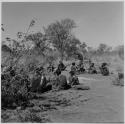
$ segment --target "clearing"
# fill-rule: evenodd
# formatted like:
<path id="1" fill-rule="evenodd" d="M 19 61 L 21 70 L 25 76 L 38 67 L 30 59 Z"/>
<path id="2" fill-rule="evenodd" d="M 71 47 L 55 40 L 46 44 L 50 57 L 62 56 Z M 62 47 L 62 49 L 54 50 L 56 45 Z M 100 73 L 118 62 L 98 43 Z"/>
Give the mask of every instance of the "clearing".
<path id="1" fill-rule="evenodd" d="M 122 87 L 112 85 L 112 82 L 113 76 L 103 76 L 99 74 L 95 75 L 85 74 L 81 74 L 83 75 L 79 75 L 79 78 L 81 85 L 85 85 L 90 86 L 90 90 L 80 90 L 72 89 L 55 92 L 51 91 L 43 94 L 39 94 L 39 98 L 37 99 L 32 100 L 32 101 L 35 105 L 35 107 L 31 108 L 26 108 L 26 110 L 6 110 L 2 112 L 2 119 L 6 122 L 23 122 L 18 118 L 20 117 L 15 115 L 18 113 L 22 113 L 25 114 L 27 110 L 28 111 L 33 112 L 39 116 L 39 118 L 41 118 L 45 120 L 41 122 L 65 123 L 94 123 L 99 123 L 99 122 L 103 123 L 107 122 L 108 123 L 114 123 L 112 122 L 119 123 L 124 122 L 124 88 Z M 5 113 L 7 113 L 7 111 L 19 111 L 14 115 L 17 117 L 11 118 L 12 114 L 10 114 L 5 120 Z M 27 121 L 26 119 L 23 121 Z M 32 119 L 31 122 L 33 122 Z"/>

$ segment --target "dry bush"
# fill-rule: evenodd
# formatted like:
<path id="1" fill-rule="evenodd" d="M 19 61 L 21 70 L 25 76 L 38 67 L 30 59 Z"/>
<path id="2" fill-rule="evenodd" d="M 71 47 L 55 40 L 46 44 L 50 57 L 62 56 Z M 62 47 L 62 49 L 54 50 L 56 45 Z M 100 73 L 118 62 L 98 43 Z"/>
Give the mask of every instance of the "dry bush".
<path id="1" fill-rule="evenodd" d="M 120 86 L 124 86 L 124 73 L 118 73 L 117 78 L 116 76 L 114 81 L 113 79 L 113 85 Z"/>
<path id="2" fill-rule="evenodd" d="M 12 107 L 26 103 L 28 100 L 29 90 L 30 80 L 27 74 L 28 73 L 24 71 L 26 70 L 21 67 L 19 68 L 21 69 L 14 67 L 16 68 L 13 68 L 9 70 L 8 69 L 2 73 L 1 78 L 1 94 L 2 92 L 1 97 L 2 107 Z"/>
<path id="3" fill-rule="evenodd" d="M 39 123 L 43 122 L 42 119 L 43 118 L 41 118 L 35 113 L 33 113 L 29 111 L 28 111 L 24 113 L 19 113 L 19 118 L 21 122 L 26 122 L 24 123 L 29 122 L 33 122 L 31 123 L 36 122 L 34 123 Z"/>

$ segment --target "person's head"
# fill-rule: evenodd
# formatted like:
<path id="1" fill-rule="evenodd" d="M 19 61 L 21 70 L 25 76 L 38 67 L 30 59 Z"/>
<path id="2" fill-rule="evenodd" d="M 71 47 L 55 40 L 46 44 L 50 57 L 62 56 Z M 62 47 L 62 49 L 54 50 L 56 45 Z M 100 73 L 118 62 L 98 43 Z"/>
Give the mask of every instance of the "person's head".
<path id="1" fill-rule="evenodd" d="M 92 63 L 91 59 L 89 59 L 89 63 Z"/>
<path id="2" fill-rule="evenodd" d="M 56 72 L 55 70 L 53 74 L 56 76 Z"/>
<path id="3" fill-rule="evenodd" d="M 104 67 L 108 64 L 105 62 L 103 64 L 102 62 L 102 67 Z"/>
<path id="4" fill-rule="evenodd" d="M 58 68 L 55 72 L 55 73 L 58 77 L 61 73 L 61 72 Z"/>
<path id="5" fill-rule="evenodd" d="M 43 66 L 40 66 L 39 69 L 42 70 L 44 69 Z"/>
<path id="6" fill-rule="evenodd" d="M 41 76 L 41 73 L 37 70 L 36 69 L 35 76 Z"/>
<path id="7" fill-rule="evenodd" d="M 94 63 L 91 63 L 91 66 L 94 66 Z"/>
<path id="8" fill-rule="evenodd" d="M 75 66 L 75 62 L 73 62 L 72 65 Z"/>
<path id="9" fill-rule="evenodd" d="M 69 73 L 72 77 L 73 76 L 75 75 L 74 71 L 70 71 Z"/>
<path id="10" fill-rule="evenodd" d="M 60 59 L 59 63 L 61 64 L 62 62 Z"/>

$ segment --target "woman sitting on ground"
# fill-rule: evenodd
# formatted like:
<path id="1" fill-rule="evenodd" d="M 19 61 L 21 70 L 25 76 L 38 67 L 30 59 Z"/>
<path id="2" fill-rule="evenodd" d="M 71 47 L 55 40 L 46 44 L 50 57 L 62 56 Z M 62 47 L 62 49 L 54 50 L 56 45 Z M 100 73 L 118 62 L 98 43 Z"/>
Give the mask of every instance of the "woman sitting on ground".
<path id="1" fill-rule="evenodd" d="M 40 88 L 40 92 L 43 92 L 41 93 L 48 91 L 52 89 L 52 85 L 47 82 L 49 81 L 47 81 L 45 73 L 43 73 L 41 77 Z"/>
<path id="2" fill-rule="evenodd" d="M 55 72 L 56 80 L 56 84 L 57 82 L 56 86 L 58 90 L 62 90 L 69 89 L 71 87 L 67 84 L 67 80 L 65 75 L 62 75 L 60 70 L 58 68 Z"/>
<path id="3" fill-rule="evenodd" d="M 70 74 L 69 79 L 69 85 L 71 86 L 75 85 L 79 85 L 80 84 L 79 81 L 78 77 L 75 75 L 74 71 L 70 71 L 69 74 Z"/>
<path id="4" fill-rule="evenodd" d="M 109 70 L 107 66 L 107 63 L 102 63 L 101 68 L 100 66 L 101 73 L 102 75 L 107 76 L 109 75 Z"/>
<path id="5" fill-rule="evenodd" d="M 75 72 L 73 73 L 76 74 L 77 68 L 75 62 L 73 62 L 71 67 L 71 71 Z"/>
<path id="6" fill-rule="evenodd" d="M 31 85 L 31 91 L 33 92 L 37 92 L 39 88 L 41 79 L 41 73 L 40 75 L 39 71 L 36 71 L 34 76 L 33 77 Z"/>
<path id="7" fill-rule="evenodd" d="M 88 73 L 93 74 L 97 74 L 97 69 L 96 71 L 95 64 L 93 63 L 91 63 L 89 69 L 88 68 Z"/>

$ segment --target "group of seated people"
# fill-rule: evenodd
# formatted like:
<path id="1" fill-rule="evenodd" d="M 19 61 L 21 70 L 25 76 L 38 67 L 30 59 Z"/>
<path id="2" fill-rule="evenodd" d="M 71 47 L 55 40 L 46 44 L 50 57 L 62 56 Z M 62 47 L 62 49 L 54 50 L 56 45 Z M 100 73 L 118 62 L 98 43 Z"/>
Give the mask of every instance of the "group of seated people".
<path id="1" fill-rule="evenodd" d="M 34 84 L 33 82 L 34 85 L 32 85 L 33 89 L 36 87 L 38 88 L 34 89 L 41 92 L 43 92 L 53 89 L 68 89 L 72 87 L 74 85 L 78 85 L 79 83 L 79 81 L 77 75 L 76 75 L 78 71 L 83 72 L 87 71 L 86 70 L 84 67 L 83 63 L 80 63 L 77 67 L 74 61 L 72 64 L 71 69 L 69 73 L 69 76 L 68 81 L 66 77 L 66 76 L 62 74 L 62 70 L 63 72 L 66 68 L 66 66 L 62 63 L 64 62 L 60 61 L 58 66 L 56 70 L 55 71 L 53 66 L 50 67 L 52 68 L 48 68 L 53 72 L 54 77 L 53 80 L 49 79 L 47 79 L 45 73 L 40 74 L 38 70 L 37 70 L 33 80 Z M 100 68 L 101 74 L 105 76 L 109 75 L 109 71 L 107 67 L 107 63 L 102 63 L 101 67 Z M 91 62 L 89 67 L 88 69 L 88 73 L 93 74 L 97 74 L 97 71 L 95 67 L 94 63 Z"/>
<path id="2" fill-rule="evenodd" d="M 78 71 L 80 72 L 84 72 L 87 70 L 84 67 L 83 63 L 82 62 L 77 66 L 74 61 L 72 64 L 71 69 L 71 71 L 70 69 L 68 80 L 67 80 L 66 76 L 62 74 L 62 70 L 63 72 L 66 68 L 66 66 L 62 63 L 64 62 L 60 61 L 56 70 L 53 69 L 55 69 L 53 65 L 50 65 L 50 67 L 46 69 L 50 69 L 50 71 L 52 71 L 54 76 L 54 80 L 48 79 L 47 78 L 46 73 L 45 75 L 44 68 L 42 66 L 36 69 L 34 76 L 32 80 L 31 86 L 30 90 L 34 92 L 38 91 L 43 92 L 53 89 L 68 89 L 72 87 L 74 85 L 78 85 L 79 83 L 79 81 L 77 75 L 76 75 Z M 107 66 L 107 63 L 102 63 L 101 67 L 99 68 L 101 72 L 101 74 L 105 76 L 109 75 L 109 70 Z M 89 67 L 88 69 L 88 73 L 93 74 L 97 74 L 97 71 L 95 67 L 94 63 L 91 62 Z M 8 69 L 11 75 L 14 76 L 15 74 L 15 73 L 14 69 L 8 68 L 10 69 Z M 3 75 L 2 78 L 4 78 Z"/>
<path id="3" fill-rule="evenodd" d="M 89 68 L 85 69 L 84 65 L 85 64 L 81 63 L 78 65 L 75 64 L 75 62 L 73 62 L 71 68 L 71 70 L 77 73 L 81 72 L 80 73 L 88 72 L 90 74 L 97 74 L 98 73 L 94 63 L 93 62 L 89 62 Z M 102 75 L 107 76 L 109 75 L 109 70 L 107 66 L 109 64 L 105 63 L 102 63 L 101 67 L 99 67 L 100 71 Z"/>
<path id="4" fill-rule="evenodd" d="M 64 64 L 60 62 L 58 67 L 53 73 L 54 76 L 53 79 L 47 79 L 46 75 L 43 71 L 43 73 L 39 73 L 39 71 L 36 71 L 34 77 L 32 81 L 32 86 L 31 90 L 34 92 L 38 91 L 39 92 L 43 92 L 54 89 L 55 90 L 63 90 L 71 88 L 74 85 L 78 85 L 79 83 L 78 77 L 76 75 L 75 71 L 71 69 L 70 73 L 69 71 L 69 76 L 68 81 L 66 76 L 62 74 L 62 72 L 65 68 Z"/>
<path id="5" fill-rule="evenodd" d="M 78 65 L 75 64 L 75 62 L 73 62 L 71 68 L 72 71 L 80 73 L 86 72 L 85 71 L 84 65 L 85 64 L 81 63 Z"/>
<path id="6" fill-rule="evenodd" d="M 67 68 L 66 67 L 63 63 L 64 62 L 60 61 L 59 62 L 57 69 L 63 71 Z M 51 62 L 47 68 L 48 72 L 55 72 L 53 71 L 57 68 L 55 67 L 54 66 Z"/>

